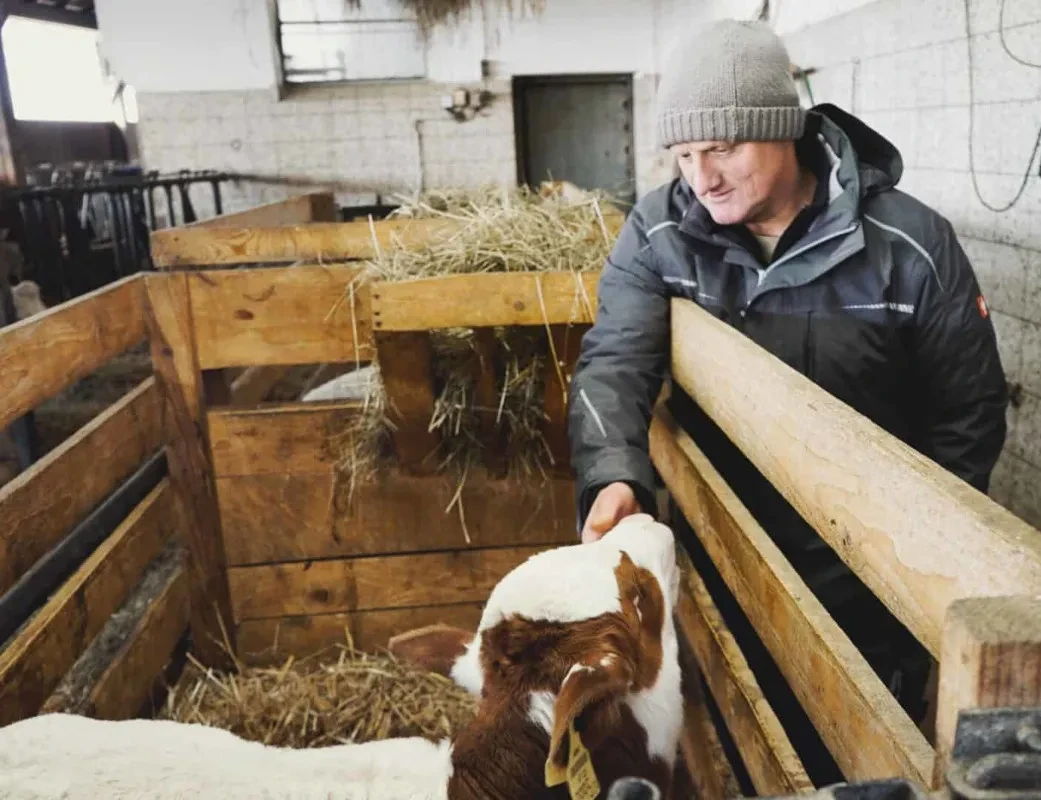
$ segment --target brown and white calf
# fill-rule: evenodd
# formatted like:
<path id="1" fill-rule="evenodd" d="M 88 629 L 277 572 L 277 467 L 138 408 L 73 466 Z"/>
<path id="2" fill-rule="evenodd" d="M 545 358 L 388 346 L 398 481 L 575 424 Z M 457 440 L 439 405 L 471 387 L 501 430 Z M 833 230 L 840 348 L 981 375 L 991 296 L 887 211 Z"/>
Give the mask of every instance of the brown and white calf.
<path id="1" fill-rule="evenodd" d="M 305 750 L 267 747 L 212 728 L 166 721 L 100 721 L 60 714 L 39 716 L 0 729 L 0 796 L 7 798 L 79 797 L 140 798 L 196 797 L 365 798 L 468 800 L 479 798 L 568 798 L 567 767 L 588 763 L 580 778 L 599 785 L 600 794 L 576 792 L 574 797 L 605 797 L 611 784 L 621 776 L 641 776 L 656 784 L 667 798 L 683 714 L 676 636 L 671 618 L 679 586 L 672 531 L 645 515 L 627 518 L 598 542 L 557 548 L 537 554 L 506 575 L 493 589 L 474 634 L 441 627 L 397 640 L 402 657 L 437 668 L 480 697 L 476 719 L 452 739 L 436 743 L 417 737 Z"/>

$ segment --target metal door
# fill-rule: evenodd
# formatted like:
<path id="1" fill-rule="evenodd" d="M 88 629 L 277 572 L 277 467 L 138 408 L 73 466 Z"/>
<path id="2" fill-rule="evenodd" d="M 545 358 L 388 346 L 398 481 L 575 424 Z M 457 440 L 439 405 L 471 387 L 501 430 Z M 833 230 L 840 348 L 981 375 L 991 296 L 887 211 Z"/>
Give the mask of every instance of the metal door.
<path id="1" fill-rule="evenodd" d="M 630 75 L 569 75 L 565 76 L 535 76 L 515 78 L 513 88 L 519 181 L 536 187 L 543 180 L 565 180 L 585 189 L 603 189 L 626 203 L 635 202 L 635 182 L 633 153 L 632 80 Z"/>

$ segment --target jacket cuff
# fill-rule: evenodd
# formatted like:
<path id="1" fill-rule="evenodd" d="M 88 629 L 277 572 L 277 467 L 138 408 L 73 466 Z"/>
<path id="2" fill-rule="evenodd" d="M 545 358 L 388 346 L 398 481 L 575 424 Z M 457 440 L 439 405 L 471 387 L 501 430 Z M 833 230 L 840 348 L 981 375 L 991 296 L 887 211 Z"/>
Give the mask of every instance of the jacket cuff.
<path id="1" fill-rule="evenodd" d="M 577 531 L 579 535 L 599 491 L 611 483 L 624 482 L 633 489 L 637 501 L 643 511 L 654 516 L 658 514 L 655 486 L 655 471 L 647 453 L 633 448 L 597 454 L 595 464 L 584 470 L 577 470 L 580 479 L 576 486 Z"/>

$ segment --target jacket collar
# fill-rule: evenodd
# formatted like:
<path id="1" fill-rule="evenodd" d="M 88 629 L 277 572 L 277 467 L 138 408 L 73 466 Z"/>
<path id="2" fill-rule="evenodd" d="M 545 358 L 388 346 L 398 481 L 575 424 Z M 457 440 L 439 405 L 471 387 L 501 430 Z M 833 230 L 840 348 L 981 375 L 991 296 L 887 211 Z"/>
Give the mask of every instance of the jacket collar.
<path id="1" fill-rule="evenodd" d="M 758 284 L 750 300 L 772 289 L 803 285 L 812 281 L 863 248 L 864 241 L 860 220 L 860 208 L 866 186 L 877 188 L 877 174 L 862 175 L 862 166 L 848 134 L 825 114 L 810 110 L 811 121 L 800 147 L 809 147 L 811 137 L 815 138 L 823 156 L 817 168 L 819 184 L 823 184 L 814 201 L 822 206 L 808 227 L 779 258 L 764 268 L 742 243 L 740 236 L 713 221 L 707 210 L 697 199 L 684 179 L 677 180 L 678 201 L 682 216 L 678 226 L 680 231 L 695 240 L 695 246 L 707 256 L 738 266 L 751 268 L 759 273 Z"/>

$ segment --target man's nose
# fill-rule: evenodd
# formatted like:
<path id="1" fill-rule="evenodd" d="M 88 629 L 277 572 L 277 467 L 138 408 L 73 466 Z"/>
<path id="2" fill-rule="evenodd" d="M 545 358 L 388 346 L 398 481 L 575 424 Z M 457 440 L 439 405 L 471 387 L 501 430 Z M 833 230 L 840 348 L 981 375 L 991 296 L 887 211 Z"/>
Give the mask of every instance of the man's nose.
<path id="1" fill-rule="evenodd" d="M 692 187 L 697 195 L 703 195 L 719 187 L 721 180 L 721 176 L 719 172 L 713 168 L 703 160 L 695 160 L 692 167 Z"/>

